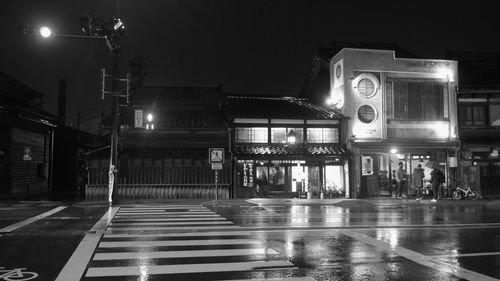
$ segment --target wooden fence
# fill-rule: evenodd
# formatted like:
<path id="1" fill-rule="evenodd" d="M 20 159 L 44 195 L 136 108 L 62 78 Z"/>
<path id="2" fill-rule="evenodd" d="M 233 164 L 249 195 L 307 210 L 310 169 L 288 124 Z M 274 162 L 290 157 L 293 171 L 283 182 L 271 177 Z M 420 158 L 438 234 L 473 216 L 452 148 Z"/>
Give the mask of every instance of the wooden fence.
<path id="1" fill-rule="evenodd" d="M 119 179 L 117 183 L 117 192 L 116 194 L 118 199 L 215 199 L 215 172 L 209 167 L 135 167 L 127 170 L 125 175 L 119 173 Z M 87 183 L 85 187 L 85 200 L 96 201 L 108 200 L 108 168 L 89 168 L 88 172 Z M 226 167 L 218 172 L 217 198 L 222 199 L 229 198 L 230 180 L 230 169 Z"/>

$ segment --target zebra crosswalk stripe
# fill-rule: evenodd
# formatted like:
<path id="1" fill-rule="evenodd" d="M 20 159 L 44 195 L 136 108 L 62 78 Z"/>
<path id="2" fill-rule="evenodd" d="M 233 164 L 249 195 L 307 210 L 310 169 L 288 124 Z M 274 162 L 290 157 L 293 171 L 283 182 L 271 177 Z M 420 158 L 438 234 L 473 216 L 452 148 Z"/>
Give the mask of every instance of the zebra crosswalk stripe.
<path id="1" fill-rule="evenodd" d="M 288 261 L 283 261 L 260 261 L 244 262 L 222 263 L 190 264 L 169 265 L 135 266 L 109 267 L 101 267 L 89 268 L 85 277 L 123 276 L 138 276 L 165 274 L 199 273 L 241 271 L 245 271 L 252 270 L 257 268 L 262 269 L 266 268 L 287 267 L 293 267 L 292 263 Z"/>
<path id="2" fill-rule="evenodd" d="M 252 249 L 228 249 L 206 250 L 194 250 L 172 251 L 139 252 L 131 252 L 109 253 L 98 253 L 94 255 L 94 260 L 109 260 L 132 259 L 140 259 L 163 258 L 182 258 L 222 256 L 243 256 L 266 255 L 275 255 L 279 253 L 274 250 L 262 248 L 254 248 Z"/>

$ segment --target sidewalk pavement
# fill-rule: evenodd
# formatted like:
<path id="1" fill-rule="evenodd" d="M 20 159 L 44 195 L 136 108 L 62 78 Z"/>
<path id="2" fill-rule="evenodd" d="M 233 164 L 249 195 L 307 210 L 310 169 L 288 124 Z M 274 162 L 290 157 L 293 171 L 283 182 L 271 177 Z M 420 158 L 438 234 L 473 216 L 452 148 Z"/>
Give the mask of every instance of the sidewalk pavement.
<path id="1" fill-rule="evenodd" d="M 416 200 L 412 199 L 384 198 L 356 199 L 339 198 L 331 199 L 310 199 L 288 198 L 251 198 L 247 199 L 223 199 L 219 200 L 207 199 L 182 199 L 160 200 L 147 199 L 141 200 L 121 200 L 111 205 L 115 206 L 152 205 L 166 204 L 179 205 L 206 205 L 219 206 L 227 204 L 255 204 L 270 205 L 274 204 L 287 205 L 325 205 L 348 206 L 352 207 L 365 205 L 382 206 L 420 205 L 461 204 L 496 204 L 500 205 L 500 199 L 461 200 L 446 199 L 433 202 L 429 199 Z M 79 200 L 73 201 L 28 200 L 18 200 L 20 201 L 11 200 L 5 201 L 1 200 L 0 205 L 21 204 L 51 204 L 86 207 L 106 207 L 110 205 L 107 201 L 83 201 Z"/>

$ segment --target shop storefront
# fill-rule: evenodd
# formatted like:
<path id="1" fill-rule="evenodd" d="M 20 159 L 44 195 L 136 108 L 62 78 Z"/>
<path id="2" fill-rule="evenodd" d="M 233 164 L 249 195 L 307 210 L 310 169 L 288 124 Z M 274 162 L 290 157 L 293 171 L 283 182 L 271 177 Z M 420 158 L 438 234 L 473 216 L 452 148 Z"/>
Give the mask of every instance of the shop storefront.
<path id="1" fill-rule="evenodd" d="M 390 145 L 377 146 L 372 144 L 371 146 L 361 146 L 359 149 L 359 159 L 361 176 L 359 197 L 395 197 L 397 189 L 396 177 L 396 173 L 399 168 L 399 163 L 402 163 L 402 169 L 406 178 L 403 184 L 402 196 L 407 198 L 428 197 L 432 197 L 431 185 L 430 181 L 431 177 L 431 171 L 435 168 L 439 169 L 445 173 L 445 179 L 444 188 L 442 196 L 450 196 L 450 189 L 456 184 L 458 173 L 456 159 L 455 155 L 454 146 L 446 147 L 435 147 L 416 146 L 412 144 L 397 143 Z M 422 182 L 422 193 L 417 194 L 415 187 L 420 185 L 420 179 Z M 423 179 L 416 169 L 421 169 L 424 175 Z"/>
<path id="2" fill-rule="evenodd" d="M 333 160 L 241 160 L 237 161 L 237 177 L 238 181 L 237 188 L 241 194 L 250 197 L 275 197 L 298 198 L 329 198 L 344 197 L 348 194 L 346 173 L 339 157 Z"/>
<path id="3" fill-rule="evenodd" d="M 415 196 L 411 187 L 413 170 L 420 164 L 425 172 L 424 184 L 428 185 L 430 177 L 430 169 L 434 167 L 440 169 L 446 174 L 447 182 L 444 186 L 452 186 L 457 172 L 456 152 L 459 146 L 457 128 L 456 92 L 457 62 L 450 60 L 414 59 L 396 58 L 394 51 L 385 50 L 352 49 L 344 48 L 330 60 L 331 80 L 331 103 L 344 115 L 350 117 L 346 127 L 347 147 L 351 154 L 351 196 L 356 197 L 394 196 L 394 173 L 401 161 L 407 179 L 404 188 L 408 196 Z"/>

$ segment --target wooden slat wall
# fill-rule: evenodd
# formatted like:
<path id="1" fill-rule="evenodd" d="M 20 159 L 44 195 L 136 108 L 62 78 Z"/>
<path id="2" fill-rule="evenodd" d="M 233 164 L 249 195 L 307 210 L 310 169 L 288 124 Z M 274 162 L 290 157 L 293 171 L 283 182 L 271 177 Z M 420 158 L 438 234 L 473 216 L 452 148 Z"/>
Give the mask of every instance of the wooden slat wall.
<path id="1" fill-rule="evenodd" d="M 118 194 L 119 198 L 136 199 L 152 199 L 203 198 L 208 199 L 215 198 L 215 172 L 208 166 L 195 167 L 129 167 L 127 175 L 119 175 L 118 188 Z M 93 167 L 88 169 L 88 182 L 86 186 L 86 200 L 107 200 L 108 169 L 101 167 Z M 226 167 L 218 172 L 218 191 L 219 198 L 229 198 L 230 169 Z"/>

